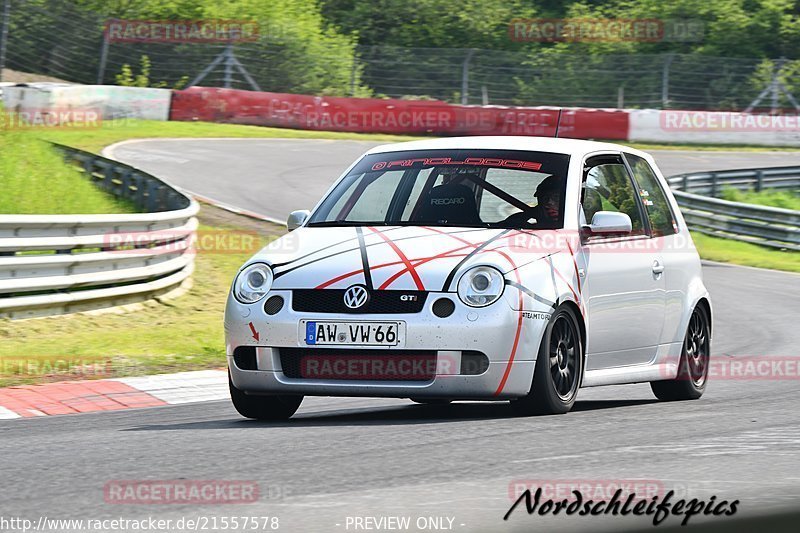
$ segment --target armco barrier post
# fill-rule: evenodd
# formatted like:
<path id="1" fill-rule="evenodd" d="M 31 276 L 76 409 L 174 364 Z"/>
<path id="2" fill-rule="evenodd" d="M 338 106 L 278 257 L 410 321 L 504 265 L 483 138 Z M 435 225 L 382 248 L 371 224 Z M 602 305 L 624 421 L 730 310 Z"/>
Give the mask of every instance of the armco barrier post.
<path id="1" fill-rule="evenodd" d="M 717 196 L 717 189 L 718 177 L 716 173 L 712 172 L 711 175 L 711 185 L 710 196 L 714 198 L 718 197 Z"/>
<path id="2" fill-rule="evenodd" d="M 146 182 L 140 173 L 137 172 L 133 174 L 133 180 L 136 191 L 134 199 L 135 204 L 138 209 L 144 209 L 146 198 L 145 194 L 146 194 L 144 183 Z"/>
<path id="3" fill-rule="evenodd" d="M 121 196 L 126 200 L 130 198 L 131 194 L 131 169 L 125 168 L 121 173 L 120 177 L 121 181 Z"/>
<path id="4" fill-rule="evenodd" d="M 113 194 L 115 185 L 113 181 L 114 176 L 115 172 L 114 171 L 114 167 L 108 164 L 104 170 L 104 176 L 103 180 L 104 184 L 104 189 Z"/>
<path id="5" fill-rule="evenodd" d="M 157 184 L 152 180 L 147 180 L 146 184 L 147 196 L 146 212 L 153 212 L 157 211 L 157 198 L 156 194 L 157 190 Z"/>
<path id="6" fill-rule="evenodd" d="M 82 158 L 82 162 L 84 170 L 84 171 L 89 179 L 90 177 L 91 179 L 94 168 L 93 159 L 89 158 Z"/>
<path id="7" fill-rule="evenodd" d="M 761 192 L 763 187 L 763 179 L 764 175 L 763 170 L 758 170 L 756 173 L 756 178 L 755 191 L 757 192 Z"/>

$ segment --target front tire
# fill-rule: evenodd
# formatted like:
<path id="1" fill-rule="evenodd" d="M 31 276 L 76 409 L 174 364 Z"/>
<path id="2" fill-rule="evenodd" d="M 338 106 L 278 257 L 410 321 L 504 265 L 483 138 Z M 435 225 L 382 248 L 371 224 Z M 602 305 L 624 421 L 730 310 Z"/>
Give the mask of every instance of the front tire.
<path id="1" fill-rule="evenodd" d="M 241 390 L 235 387 L 230 377 L 230 371 L 228 375 L 229 381 L 229 386 L 232 402 L 237 412 L 246 418 L 267 421 L 284 421 L 289 419 L 298 409 L 304 396 L 288 395 L 269 396 L 247 395 Z"/>
<path id="2" fill-rule="evenodd" d="M 583 371 L 583 347 L 578 320 L 572 308 L 564 305 L 560 307 L 553 313 L 547 326 L 540 346 L 535 368 L 531 390 L 527 396 L 512 401 L 512 408 L 519 414 L 525 416 L 536 414 L 564 414 L 570 411 L 575 402 Z"/>
<path id="3" fill-rule="evenodd" d="M 657 398 L 662 401 L 693 400 L 701 397 L 706 387 L 708 377 L 710 354 L 710 322 L 707 312 L 701 307 L 696 307 L 692 312 L 683 345 L 677 378 L 670 380 L 650 382 L 652 391 Z"/>

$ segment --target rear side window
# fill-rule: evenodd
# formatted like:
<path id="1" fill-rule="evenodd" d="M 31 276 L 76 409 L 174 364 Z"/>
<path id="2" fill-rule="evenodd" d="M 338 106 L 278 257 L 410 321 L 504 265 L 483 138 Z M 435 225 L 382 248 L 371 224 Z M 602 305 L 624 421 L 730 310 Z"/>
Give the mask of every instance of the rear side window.
<path id="1" fill-rule="evenodd" d="M 641 213 L 635 197 L 635 192 L 626 167 L 618 157 L 612 158 L 605 157 L 590 160 L 584 184 L 582 206 L 588 223 L 596 211 L 610 211 L 626 213 L 630 218 L 632 225 L 631 235 L 643 235 L 645 231 Z"/>
<path id="2" fill-rule="evenodd" d="M 664 192 L 653 170 L 645 159 L 631 154 L 625 154 L 626 159 L 631 167 L 637 187 L 649 219 L 653 236 L 662 236 L 677 233 L 677 225 Z"/>

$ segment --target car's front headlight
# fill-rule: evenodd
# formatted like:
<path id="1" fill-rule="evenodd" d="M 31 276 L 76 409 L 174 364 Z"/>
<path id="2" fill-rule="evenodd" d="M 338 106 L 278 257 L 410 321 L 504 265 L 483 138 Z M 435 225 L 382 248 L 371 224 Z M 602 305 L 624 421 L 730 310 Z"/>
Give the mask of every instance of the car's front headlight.
<path id="1" fill-rule="evenodd" d="M 459 281 L 457 290 L 459 297 L 463 303 L 472 307 L 482 307 L 487 306 L 499 299 L 503 292 L 505 284 L 503 276 L 501 272 L 493 267 L 485 266 L 478 266 L 469 270 L 462 275 Z"/>
<path id="2" fill-rule="evenodd" d="M 233 290 L 234 295 L 238 301 L 247 304 L 251 304 L 256 302 L 263 298 L 270 290 L 273 280 L 273 275 L 272 271 L 268 265 L 261 263 L 255 263 L 242 270 L 238 275 L 234 283 Z"/>

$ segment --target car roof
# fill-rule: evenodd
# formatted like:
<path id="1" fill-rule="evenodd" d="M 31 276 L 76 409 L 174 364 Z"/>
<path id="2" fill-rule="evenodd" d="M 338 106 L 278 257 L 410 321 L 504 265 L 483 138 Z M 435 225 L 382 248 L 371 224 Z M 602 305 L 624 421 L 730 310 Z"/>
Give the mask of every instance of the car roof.
<path id="1" fill-rule="evenodd" d="M 367 154 L 372 154 L 411 150 L 452 149 L 487 149 L 537 151 L 574 155 L 578 156 L 600 151 L 623 151 L 647 157 L 647 154 L 626 146 L 617 144 L 575 139 L 527 136 L 472 136 L 470 137 L 455 137 L 437 138 L 382 145 L 372 148 Z"/>

